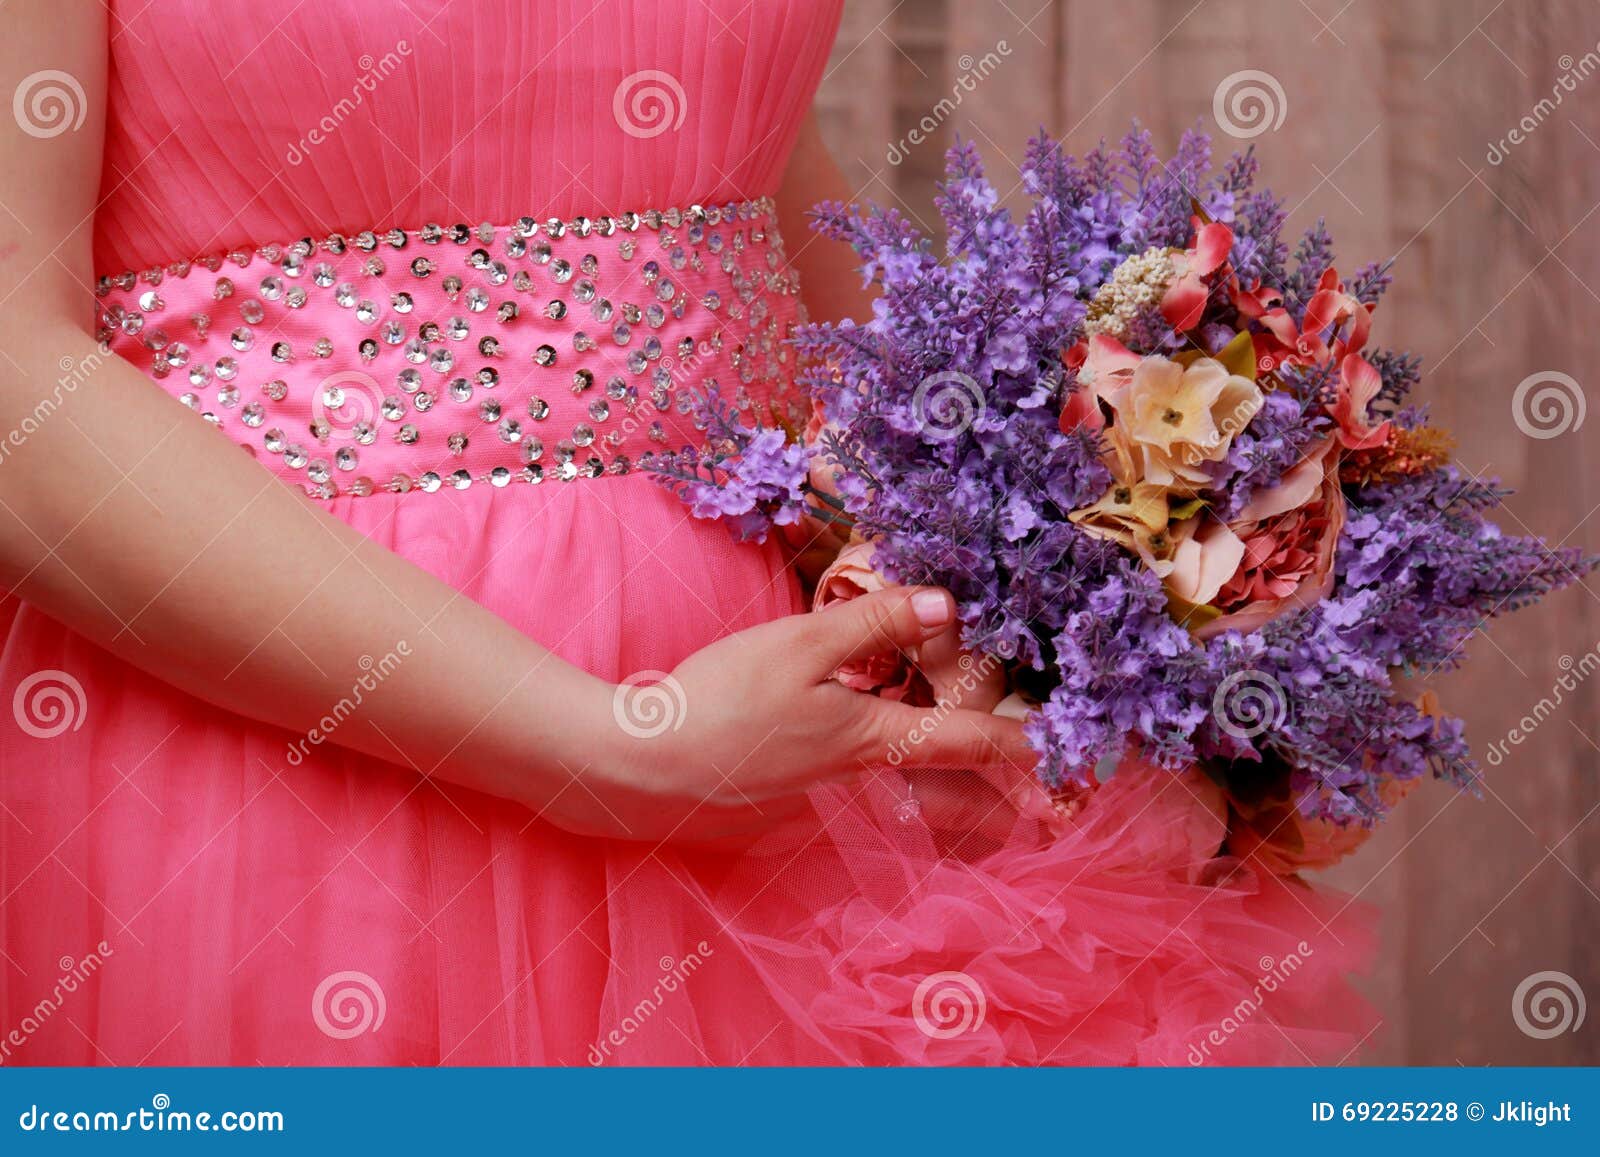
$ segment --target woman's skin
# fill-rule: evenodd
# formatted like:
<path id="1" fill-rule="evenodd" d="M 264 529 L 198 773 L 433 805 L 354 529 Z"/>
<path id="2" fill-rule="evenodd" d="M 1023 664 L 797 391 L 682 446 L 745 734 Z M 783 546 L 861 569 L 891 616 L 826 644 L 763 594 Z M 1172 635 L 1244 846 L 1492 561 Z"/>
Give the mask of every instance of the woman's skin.
<path id="1" fill-rule="evenodd" d="M 131 366 L 98 351 L 92 333 L 91 229 L 100 186 L 107 43 L 105 8 L 89 4 L 67 21 L 52 0 L 12 0 L 0 49 L 0 92 L 42 67 L 70 72 L 88 96 L 88 117 L 78 131 L 38 140 L 0 116 L 0 247 L 8 272 L 0 320 L 0 585 L 137 668 L 225 710 L 304 734 L 347 693 L 363 659 L 409 644 L 409 655 L 329 740 L 415 771 L 522 803 L 573 832 L 640 840 L 709 840 L 756 831 L 804 809 L 806 788 L 883 766 L 889 748 L 922 723 L 923 712 L 845 690 L 828 678 L 840 661 L 876 651 L 914 646 L 947 632 L 954 613 L 948 593 L 929 588 L 884 592 L 829 611 L 768 623 L 710 644 L 673 671 L 685 702 L 683 727 L 652 739 L 633 739 L 614 722 L 613 686 L 570 665 L 425 571 L 366 539 L 269 474 L 225 437 Z M 800 232 L 798 206 L 844 191 L 809 125 L 783 190 L 783 216 L 812 301 L 862 302 L 847 260 Z M 1034 762 L 1016 722 L 957 709 L 917 749 L 927 765 L 970 769 L 1026 769 Z M 74 390 L 61 393 L 56 384 L 67 364 L 94 367 Z M 60 393 L 53 413 L 35 408 Z"/>

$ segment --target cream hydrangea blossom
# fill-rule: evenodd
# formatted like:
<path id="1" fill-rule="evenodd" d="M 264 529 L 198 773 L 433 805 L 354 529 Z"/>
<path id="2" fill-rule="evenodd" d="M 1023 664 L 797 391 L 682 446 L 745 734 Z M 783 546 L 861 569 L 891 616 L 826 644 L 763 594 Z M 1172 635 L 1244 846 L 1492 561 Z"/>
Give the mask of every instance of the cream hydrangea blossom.
<path id="1" fill-rule="evenodd" d="M 1210 479 L 1208 464 L 1222 460 L 1228 453 L 1234 435 L 1245 427 L 1263 405 L 1263 394 L 1255 382 L 1231 372 L 1218 360 L 1204 356 L 1185 364 L 1157 355 L 1142 359 L 1127 383 L 1112 393 L 1108 400 L 1117 417 L 1109 432 L 1119 451 L 1138 464 L 1144 481 L 1186 492 Z"/>

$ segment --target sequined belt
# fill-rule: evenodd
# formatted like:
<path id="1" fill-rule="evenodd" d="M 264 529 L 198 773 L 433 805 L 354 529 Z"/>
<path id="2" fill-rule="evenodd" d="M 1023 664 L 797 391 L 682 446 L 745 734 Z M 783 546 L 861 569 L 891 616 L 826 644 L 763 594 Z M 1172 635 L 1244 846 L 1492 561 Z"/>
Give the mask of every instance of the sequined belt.
<path id="1" fill-rule="evenodd" d="M 778 411 L 782 420 L 803 421 L 791 384 L 793 355 L 785 340 L 800 315 L 797 278 L 785 260 L 770 200 L 569 219 L 522 218 L 508 226 L 429 225 L 267 246 L 98 280 L 99 337 L 283 477 L 320 498 L 588 478 L 627 473 L 643 454 L 700 442 L 680 388 L 712 382 L 745 410 Z"/>

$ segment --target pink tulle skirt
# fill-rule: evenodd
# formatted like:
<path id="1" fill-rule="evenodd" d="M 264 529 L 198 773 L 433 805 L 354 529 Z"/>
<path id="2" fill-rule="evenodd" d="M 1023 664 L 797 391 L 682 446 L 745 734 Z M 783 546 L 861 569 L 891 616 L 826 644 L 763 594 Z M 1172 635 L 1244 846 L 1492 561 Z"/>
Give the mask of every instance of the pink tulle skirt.
<path id="1" fill-rule="evenodd" d="M 148 678 L 13 598 L 0 605 L 0 692 L 14 710 L 0 730 L 0 1064 L 1155 1064 L 1332 1062 L 1346 1057 L 1377 1019 L 1345 983 L 1371 949 L 1366 915 L 1340 898 L 1217 856 L 1223 825 L 1199 778 L 1125 764 L 1070 822 L 1017 821 L 1008 835 L 950 843 L 902 806 L 908 790 L 897 775 L 815 792 L 815 817 L 739 857 L 570 837 L 514 806 L 321 744 L 290 761 L 294 735 L 232 716 Z M 736 546 L 721 526 L 696 522 L 648 479 L 634 476 L 576 484 L 333 500 L 331 510 L 572 661 L 608 679 L 668 669 L 710 639 L 802 608 L 779 547 Z M 250 602 L 249 576 L 213 597 Z"/>

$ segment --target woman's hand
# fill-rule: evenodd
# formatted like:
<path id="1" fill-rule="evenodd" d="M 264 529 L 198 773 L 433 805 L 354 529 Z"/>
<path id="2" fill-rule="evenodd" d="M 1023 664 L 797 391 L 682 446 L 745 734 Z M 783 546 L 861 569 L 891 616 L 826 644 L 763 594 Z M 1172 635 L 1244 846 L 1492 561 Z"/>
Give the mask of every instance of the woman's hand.
<path id="1" fill-rule="evenodd" d="M 705 841 L 751 834 L 804 812 L 808 788 L 908 763 L 920 768 L 1003 769 L 1011 775 L 1026 774 L 1036 759 L 1017 722 L 961 708 L 935 714 L 845 689 L 830 678 L 842 662 L 926 643 L 952 630 L 955 609 L 948 593 L 935 588 L 896 588 L 839 604 L 819 613 L 793 616 L 732 635 L 693 654 L 658 685 L 618 687 L 614 699 L 615 729 L 600 742 L 595 763 L 581 778 L 586 791 L 568 791 L 547 810 L 546 819 L 572 830 L 636 839 Z"/>
<path id="2" fill-rule="evenodd" d="M 984 841 L 1004 841 L 1020 817 L 1038 821 L 1052 817 L 1050 797 L 1033 774 L 1036 760 L 1030 748 L 1029 758 L 1019 766 L 987 765 L 952 773 L 947 770 L 918 767 L 904 769 L 907 797 L 914 798 L 927 825 L 954 840 L 949 845 L 958 850 L 970 840 L 972 848 L 982 846 Z M 918 650 L 917 667 L 928 682 L 934 701 L 974 712 L 991 713 L 1008 694 L 1004 665 L 993 657 L 962 650 L 958 631 L 950 631 L 923 644 Z"/>

